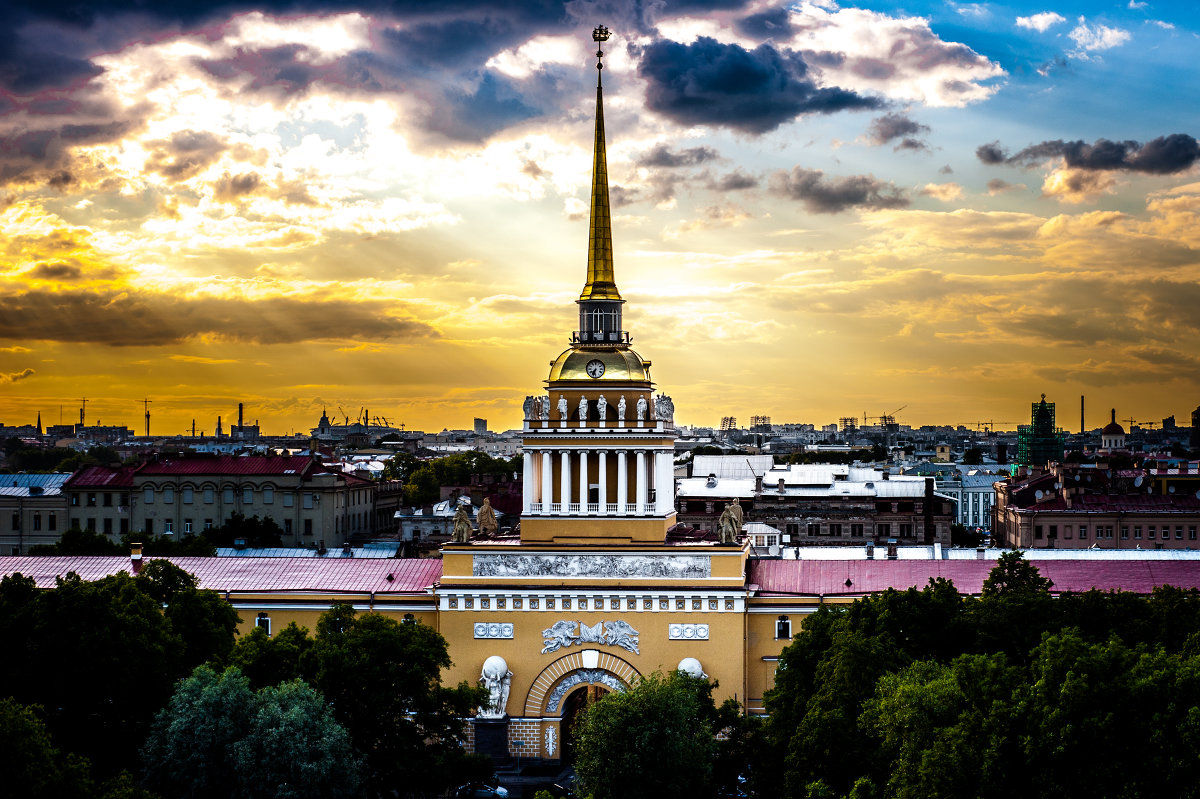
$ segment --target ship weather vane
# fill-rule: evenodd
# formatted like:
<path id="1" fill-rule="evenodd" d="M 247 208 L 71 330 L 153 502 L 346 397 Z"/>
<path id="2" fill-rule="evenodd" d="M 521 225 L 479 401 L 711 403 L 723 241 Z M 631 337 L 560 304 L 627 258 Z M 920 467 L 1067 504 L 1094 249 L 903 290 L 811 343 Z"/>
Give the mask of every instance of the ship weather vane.
<path id="1" fill-rule="evenodd" d="M 593 39 L 597 44 L 598 48 L 596 52 L 597 59 L 598 81 L 598 86 L 600 82 L 600 72 L 603 68 L 602 59 L 604 53 L 602 49 L 602 44 L 608 40 L 611 34 L 609 29 L 602 25 L 595 28 L 592 33 Z"/>

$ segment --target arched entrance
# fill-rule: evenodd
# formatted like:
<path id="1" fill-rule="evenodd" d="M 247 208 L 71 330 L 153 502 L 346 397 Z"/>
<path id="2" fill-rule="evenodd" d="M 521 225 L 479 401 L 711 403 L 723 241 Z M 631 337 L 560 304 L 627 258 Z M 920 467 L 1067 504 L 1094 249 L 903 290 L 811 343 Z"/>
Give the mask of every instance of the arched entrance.
<path id="1" fill-rule="evenodd" d="M 600 684 L 584 685 L 576 689 L 564 700 L 560 728 L 562 732 L 562 763 L 573 765 L 575 756 L 576 726 L 582 714 L 590 705 L 610 691 L 606 686 Z"/>

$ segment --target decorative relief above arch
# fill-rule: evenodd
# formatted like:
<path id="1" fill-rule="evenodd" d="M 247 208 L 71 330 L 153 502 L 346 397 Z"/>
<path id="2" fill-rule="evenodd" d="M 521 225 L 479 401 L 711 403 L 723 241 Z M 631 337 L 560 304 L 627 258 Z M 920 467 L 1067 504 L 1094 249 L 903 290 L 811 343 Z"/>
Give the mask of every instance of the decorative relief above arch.
<path id="1" fill-rule="evenodd" d="M 569 654 L 549 664 L 533 682 L 526 697 L 524 715 L 529 718 L 561 715 L 562 709 L 562 699 L 574 688 L 580 685 L 598 684 L 615 691 L 623 691 L 641 679 L 641 674 L 629 663 L 620 657 L 595 650 L 584 650 Z"/>

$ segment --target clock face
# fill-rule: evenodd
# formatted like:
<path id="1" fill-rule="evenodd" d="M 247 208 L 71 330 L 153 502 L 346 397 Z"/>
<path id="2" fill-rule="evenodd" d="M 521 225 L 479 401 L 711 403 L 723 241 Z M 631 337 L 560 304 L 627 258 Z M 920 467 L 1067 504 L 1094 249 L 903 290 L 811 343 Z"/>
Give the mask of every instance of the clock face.
<path id="1" fill-rule="evenodd" d="M 598 378 L 603 375 L 605 368 L 604 363 L 597 359 L 593 359 L 586 364 L 586 373 L 593 378 Z"/>

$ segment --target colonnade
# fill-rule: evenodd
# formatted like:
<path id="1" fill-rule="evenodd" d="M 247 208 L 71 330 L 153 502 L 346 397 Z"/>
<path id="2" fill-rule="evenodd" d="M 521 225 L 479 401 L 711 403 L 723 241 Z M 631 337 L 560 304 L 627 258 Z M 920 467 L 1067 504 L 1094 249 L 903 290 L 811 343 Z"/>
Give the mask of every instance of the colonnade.
<path id="1" fill-rule="evenodd" d="M 527 515 L 598 516 L 664 516 L 674 508 L 674 471 L 672 451 L 646 448 L 602 449 L 575 447 L 526 447 L 524 451 L 523 513 Z M 610 484 L 610 459 L 615 460 L 615 486 Z"/>

